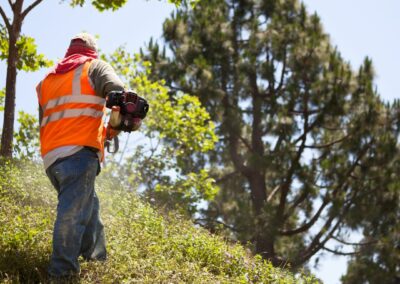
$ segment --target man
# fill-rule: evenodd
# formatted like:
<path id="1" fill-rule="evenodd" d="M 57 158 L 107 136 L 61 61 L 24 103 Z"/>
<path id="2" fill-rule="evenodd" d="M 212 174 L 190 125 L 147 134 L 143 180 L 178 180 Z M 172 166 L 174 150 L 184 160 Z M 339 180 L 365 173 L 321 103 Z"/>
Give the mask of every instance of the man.
<path id="1" fill-rule="evenodd" d="M 53 238 L 53 249 L 48 272 L 51 277 L 59 278 L 79 275 L 80 270 L 78 260 L 79 255 L 88 260 L 106 260 L 105 238 L 102 224 L 99 214 L 99 201 L 96 195 L 94 187 L 95 177 L 100 171 L 100 162 L 104 156 L 104 141 L 106 134 L 110 137 L 116 135 L 116 132 L 104 127 L 103 116 L 105 112 L 105 97 L 108 92 L 125 90 L 123 84 L 110 65 L 98 59 L 96 40 L 91 34 L 82 33 L 72 38 L 64 59 L 38 84 L 37 89 L 39 104 L 41 152 L 47 174 L 58 193 L 57 215 L 54 227 Z"/>

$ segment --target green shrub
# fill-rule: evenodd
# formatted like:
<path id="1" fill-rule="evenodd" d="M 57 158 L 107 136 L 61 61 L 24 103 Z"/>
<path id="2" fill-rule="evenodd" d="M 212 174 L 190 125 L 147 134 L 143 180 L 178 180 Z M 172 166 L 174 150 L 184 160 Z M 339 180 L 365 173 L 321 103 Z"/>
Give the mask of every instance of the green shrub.
<path id="1" fill-rule="evenodd" d="M 102 216 L 106 229 L 109 258 L 106 262 L 81 262 L 81 283 L 235 283 L 314 283 L 318 282 L 311 276 L 295 276 L 286 270 L 277 268 L 258 257 L 253 257 L 240 245 L 227 243 L 220 237 L 212 235 L 204 229 L 197 228 L 188 220 L 171 212 L 163 216 L 141 200 L 133 192 L 128 192 L 114 179 L 100 175 L 97 184 L 97 190 L 101 200 Z M 56 204 L 56 195 L 41 166 L 25 162 L 14 162 L 1 165 L 0 180 L 0 281 L 15 283 L 47 283 L 46 268 L 51 250 L 51 240 Z"/>

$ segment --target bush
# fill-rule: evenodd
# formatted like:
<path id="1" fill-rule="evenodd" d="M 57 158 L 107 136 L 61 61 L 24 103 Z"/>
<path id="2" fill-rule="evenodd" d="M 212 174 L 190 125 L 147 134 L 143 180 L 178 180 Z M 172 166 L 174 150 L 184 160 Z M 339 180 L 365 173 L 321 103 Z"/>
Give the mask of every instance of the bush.
<path id="1" fill-rule="evenodd" d="M 171 212 L 162 216 L 132 193 L 127 191 L 114 179 L 100 175 L 97 181 L 97 191 L 101 201 L 103 219 L 106 229 L 109 258 L 106 262 L 81 262 L 81 283 L 88 283 L 207 283 L 317 283 L 313 277 L 303 275 L 295 276 L 286 270 L 277 268 L 258 257 L 253 257 L 240 245 L 227 243 L 220 237 L 212 235 L 204 229 L 197 228 L 188 220 Z M 45 175 L 41 166 L 26 162 L 9 162 L 1 165 L 0 180 L 0 279 L 4 282 L 28 283 L 47 282 L 46 268 L 51 250 L 51 240 L 56 204 L 56 193 Z"/>

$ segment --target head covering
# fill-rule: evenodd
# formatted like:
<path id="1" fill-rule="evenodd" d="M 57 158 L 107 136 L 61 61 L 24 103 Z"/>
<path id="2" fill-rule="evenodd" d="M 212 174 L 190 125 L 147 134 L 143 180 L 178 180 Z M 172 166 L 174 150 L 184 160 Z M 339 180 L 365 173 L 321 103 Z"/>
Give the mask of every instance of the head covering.
<path id="1" fill-rule="evenodd" d="M 94 36 L 88 33 L 79 33 L 71 39 L 70 47 L 75 46 L 80 46 L 88 48 L 93 50 L 97 52 L 97 45 L 96 40 Z"/>
<path id="2" fill-rule="evenodd" d="M 74 69 L 88 61 L 98 58 L 96 38 L 90 34 L 86 33 L 80 33 L 72 38 L 68 49 L 64 57 L 55 67 L 49 74 L 62 74 Z"/>

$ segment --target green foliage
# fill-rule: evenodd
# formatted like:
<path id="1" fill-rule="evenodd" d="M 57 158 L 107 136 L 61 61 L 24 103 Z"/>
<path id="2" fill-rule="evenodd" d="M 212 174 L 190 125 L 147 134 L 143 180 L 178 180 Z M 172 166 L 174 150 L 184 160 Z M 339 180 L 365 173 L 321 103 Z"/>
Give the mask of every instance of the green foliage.
<path id="1" fill-rule="evenodd" d="M 400 279 L 400 223 L 398 222 L 400 214 L 400 179 L 398 174 L 400 171 L 400 155 L 396 154 L 389 168 L 384 171 L 379 167 L 374 170 L 367 173 L 364 178 L 364 180 L 380 190 L 369 190 L 365 192 L 365 198 L 357 201 L 352 212 L 348 217 L 348 223 L 355 227 L 361 228 L 363 235 L 362 245 L 355 247 L 357 254 L 352 257 L 347 268 L 347 272 L 342 278 L 343 284 L 374 283 L 397 283 Z M 400 130 L 400 105 L 398 100 L 392 106 L 392 111 L 396 114 L 393 122 Z M 380 148 L 375 150 L 384 155 L 394 155 L 397 151 L 389 148 Z M 390 139 L 389 134 L 380 139 Z M 377 156 L 375 158 L 379 159 L 381 157 Z"/>
<path id="2" fill-rule="evenodd" d="M 24 283 L 39 281 L 43 282 L 46 277 L 46 268 L 51 248 L 51 232 L 54 219 L 54 207 L 49 207 L 55 204 L 56 200 L 56 196 L 50 190 L 50 186 L 43 171 L 36 165 L 25 164 L 10 161 L 6 162 L 2 161 L 0 176 L 0 280 L 13 282 Z"/>
<path id="3" fill-rule="evenodd" d="M 4 26 L 0 23 L 0 59 L 4 60 L 5 59 L 7 58 L 6 54 L 8 54 L 8 33 L 6 27 Z"/>
<path id="4" fill-rule="evenodd" d="M 45 55 L 41 54 L 37 52 L 37 48 L 34 38 L 23 35 L 19 37 L 16 45 L 18 52 L 17 69 L 25 71 L 36 71 L 41 68 L 45 67 L 49 67 L 54 63 L 50 60 L 46 59 Z M 0 24 L 0 60 L 6 60 L 8 57 L 9 48 L 8 39 L 8 34 L 6 28 Z"/>
<path id="5" fill-rule="evenodd" d="M 4 106 L 5 92 L 5 88 L 4 88 L 0 90 L 0 111 L 4 111 Z"/>
<path id="6" fill-rule="evenodd" d="M 19 70 L 30 71 L 36 71 L 41 68 L 45 67 L 49 67 L 53 65 L 53 61 L 46 59 L 45 54 L 37 54 L 37 47 L 33 38 L 27 36 L 21 35 L 17 42 L 17 46 L 19 55 L 19 60 L 17 63 L 17 67 Z"/>
<path id="7" fill-rule="evenodd" d="M 173 141 L 176 155 L 181 156 L 194 151 L 205 152 L 212 150 L 217 139 L 214 130 L 214 125 L 210 118 L 209 114 L 205 111 L 197 97 L 191 96 L 183 93 L 179 93 L 175 96 L 173 101 L 170 102 L 167 90 L 164 86 L 156 97 L 151 98 L 153 114 L 146 123 L 150 131 L 155 131 L 160 133 L 160 138 L 165 138 L 170 141 Z M 142 83 L 135 81 L 143 79 L 135 78 L 134 87 Z"/>
<path id="8" fill-rule="evenodd" d="M 148 77 L 150 73 L 150 62 L 142 61 L 139 55 L 132 55 L 126 52 L 122 47 L 115 52 L 105 59 L 113 65 L 116 70 L 127 83 L 129 87 L 148 100 L 150 105 L 150 110 L 141 129 L 146 141 L 143 145 L 135 147 L 134 153 L 126 158 L 126 163 L 122 165 L 124 169 L 124 175 L 131 187 L 136 188 L 144 184 L 146 194 L 151 201 L 154 197 L 156 202 L 163 205 L 168 204 L 174 207 L 178 207 L 192 214 L 196 211 L 196 204 L 201 201 L 213 199 L 218 190 L 213 179 L 209 177 L 208 172 L 202 167 L 193 167 L 193 159 L 213 149 L 217 138 L 214 132 L 215 127 L 208 113 L 196 97 L 179 92 L 172 98 L 168 95 L 169 89 L 164 86 L 164 81 L 150 81 Z"/>
<path id="9" fill-rule="evenodd" d="M 370 197 L 389 190 L 392 179 L 387 177 L 393 175 L 392 164 L 399 155 L 398 142 L 399 130 L 396 110 L 381 100 L 374 85 L 374 72 L 371 60 L 367 57 L 357 72 L 353 71 L 350 65 L 330 42 L 317 14 L 309 15 L 301 2 L 296 0 L 250 1 L 219 1 L 203 0 L 192 9 L 183 5 L 163 23 L 165 47 L 150 42 L 144 58 L 151 61 L 151 78 L 163 78 L 171 89 L 169 96 L 173 97 L 180 91 L 197 96 L 216 123 L 219 140 L 214 149 L 195 162 L 209 162 L 212 176 L 219 180 L 220 192 L 204 213 L 202 224 L 215 231 L 222 223 L 227 230 L 227 234 L 243 242 L 252 242 L 256 251 L 278 265 L 289 262 L 294 268 L 303 265 L 320 250 L 329 248 L 326 243 L 333 237 L 343 239 L 348 231 L 360 228 L 367 218 L 358 218 L 358 222 L 352 222 L 357 211 L 361 212 Z M 393 219 L 388 222 L 393 226 Z"/>
<path id="10" fill-rule="evenodd" d="M 195 214 L 198 210 L 197 206 L 200 201 L 209 201 L 213 200 L 218 192 L 219 188 L 215 186 L 215 180 L 209 176 L 209 172 L 206 170 L 202 170 L 198 173 L 189 173 L 172 183 L 159 183 L 155 184 L 154 190 L 157 194 L 158 200 L 170 200 L 179 205 L 182 209 L 187 210 L 191 215 Z"/>
<path id="11" fill-rule="evenodd" d="M 91 3 L 95 8 L 101 12 L 105 11 L 106 10 L 110 10 L 114 11 L 119 9 L 123 7 L 127 2 L 129 0 L 92 0 Z M 168 0 L 169 3 L 173 3 L 174 4 L 178 7 L 182 4 L 186 3 L 187 1 L 193 8 L 199 0 L 188 0 L 190 1 L 182 0 Z M 82 0 L 70 0 L 70 5 L 74 7 L 77 6 L 81 6 L 81 7 L 88 1 Z M 64 2 L 69 0 L 63 0 Z"/>
<path id="12" fill-rule="evenodd" d="M 379 237 L 379 241 L 375 241 L 371 244 L 360 247 L 358 255 L 352 258 L 348 265 L 346 274 L 340 278 L 343 284 L 383 283 L 397 283 L 400 279 L 399 268 L 400 264 L 400 254 L 398 250 L 399 246 L 399 235 L 400 229 L 398 224 L 396 224 L 384 235 L 374 235 L 374 238 Z M 364 242 L 369 242 L 373 238 L 364 238 Z"/>
<path id="13" fill-rule="evenodd" d="M 97 10 L 101 11 L 110 10 L 114 11 L 122 7 L 126 4 L 128 0 L 92 0 L 91 3 Z M 71 6 L 75 7 L 76 6 L 81 6 L 81 7 L 85 4 L 86 0 L 71 0 L 70 2 Z"/>
<path id="14" fill-rule="evenodd" d="M 190 6 L 190 7 L 194 8 L 196 5 L 200 0 L 168 0 L 169 3 L 172 3 L 178 7 L 179 7 L 183 4 L 184 5 L 189 4 Z"/>
<path id="15" fill-rule="evenodd" d="M 221 238 L 198 228 L 181 216 L 172 213 L 162 216 L 131 192 L 125 190 L 116 179 L 111 179 L 106 175 L 101 174 L 97 184 L 97 190 L 102 206 L 102 218 L 104 222 L 108 242 L 107 247 L 110 258 L 105 262 L 81 262 L 82 269 L 80 283 L 208 283 L 317 283 L 314 277 L 306 275 L 295 276 L 283 269 L 275 268 L 270 264 L 258 257 L 251 257 L 243 246 L 236 244 L 228 244 Z M 16 283 L 47 283 L 46 268 L 51 249 L 52 225 L 54 221 L 56 204 L 56 193 L 44 173 L 41 166 L 25 162 L 15 162 L 3 164 L 0 171 L 0 281 Z"/>
<path id="16" fill-rule="evenodd" d="M 14 133 L 14 140 L 15 138 L 14 147 L 14 151 L 17 157 L 22 158 L 27 158 L 29 159 L 38 158 L 39 148 L 39 126 L 38 119 L 33 115 L 27 113 L 23 111 L 19 111 L 18 119 L 19 127 L 18 131 Z"/>

